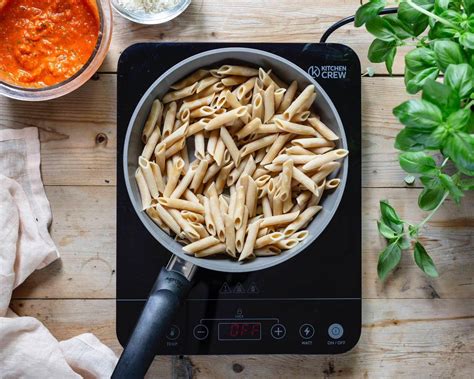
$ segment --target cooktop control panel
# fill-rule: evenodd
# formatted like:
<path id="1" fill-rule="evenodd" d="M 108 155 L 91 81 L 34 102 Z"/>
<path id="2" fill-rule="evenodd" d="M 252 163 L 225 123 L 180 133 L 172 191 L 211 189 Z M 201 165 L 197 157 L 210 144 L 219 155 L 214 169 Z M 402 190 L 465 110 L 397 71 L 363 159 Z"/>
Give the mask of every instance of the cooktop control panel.
<path id="1" fill-rule="evenodd" d="M 322 86 L 333 102 L 342 120 L 349 145 L 348 177 L 343 197 L 336 213 L 330 223 L 316 241 L 303 252 L 282 264 L 258 272 L 234 274 L 198 269 L 192 289 L 156 352 L 163 355 L 192 354 L 335 354 L 350 350 L 358 341 L 361 328 L 361 185 L 360 64 L 356 55 L 349 47 L 337 44 L 321 44 L 153 43 L 133 45 L 124 51 L 119 61 L 118 72 L 118 89 L 117 248 L 117 334 L 122 345 L 126 344 L 160 269 L 167 264 L 171 254 L 149 234 L 136 215 L 129 200 L 123 177 L 122 160 L 123 141 L 130 118 L 139 100 L 150 85 L 165 71 L 185 58 L 209 49 L 238 46 L 265 50 L 283 57 L 300 66 Z"/>

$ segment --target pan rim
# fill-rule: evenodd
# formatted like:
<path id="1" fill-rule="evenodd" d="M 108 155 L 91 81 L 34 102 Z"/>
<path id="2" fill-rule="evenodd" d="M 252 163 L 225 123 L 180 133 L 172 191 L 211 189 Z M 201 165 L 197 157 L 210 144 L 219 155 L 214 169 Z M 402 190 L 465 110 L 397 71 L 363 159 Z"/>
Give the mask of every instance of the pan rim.
<path id="1" fill-rule="evenodd" d="M 347 149 L 348 145 L 344 125 L 334 104 L 329 96 L 317 81 L 301 68 L 287 59 L 275 54 L 262 50 L 244 47 L 227 47 L 208 50 L 191 56 L 177 63 L 167 70 L 154 81 L 145 92 L 136 106 L 128 124 L 123 147 L 123 172 L 128 195 L 134 209 L 142 224 L 157 242 L 173 255 L 185 260 L 199 267 L 215 271 L 233 273 L 253 272 L 273 267 L 286 261 L 301 253 L 314 243 L 325 230 L 332 220 L 337 211 L 345 191 L 347 179 L 349 162 L 349 155 L 345 158 L 341 173 L 341 184 L 336 192 L 334 205 L 325 219 L 320 224 L 320 229 L 316 234 L 310 233 L 310 237 L 303 241 L 294 248 L 286 251 L 279 255 L 271 257 L 261 257 L 249 262 L 240 263 L 234 262 L 224 269 L 216 266 L 219 260 L 198 258 L 185 254 L 183 250 L 175 251 L 166 245 L 164 241 L 176 242 L 155 224 L 151 220 L 141 208 L 141 203 L 134 196 L 128 171 L 128 151 L 132 133 L 135 126 L 137 117 L 145 103 L 156 88 L 170 76 L 173 72 L 190 63 L 208 56 L 224 53 L 248 53 L 262 56 L 271 60 L 276 60 L 281 62 L 291 70 L 296 72 L 305 78 L 307 82 L 315 85 L 318 95 L 324 98 L 339 128 L 341 147 Z M 236 60 L 247 61 L 237 56 Z"/>

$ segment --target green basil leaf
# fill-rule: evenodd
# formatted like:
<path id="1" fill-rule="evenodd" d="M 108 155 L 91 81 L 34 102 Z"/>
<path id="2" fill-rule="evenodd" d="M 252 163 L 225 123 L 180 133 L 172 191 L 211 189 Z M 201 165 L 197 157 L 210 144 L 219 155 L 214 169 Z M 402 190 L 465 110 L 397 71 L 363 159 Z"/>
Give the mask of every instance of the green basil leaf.
<path id="1" fill-rule="evenodd" d="M 459 188 L 464 191 L 469 191 L 474 190 L 474 178 L 471 178 L 467 179 L 461 179 L 459 182 Z"/>
<path id="2" fill-rule="evenodd" d="M 388 42 L 393 41 L 398 39 L 397 35 L 394 29 L 388 21 L 384 17 L 376 16 L 369 19 L 366 23 L 366 29 L 377 38 Z"/>
<path id="3" fill-rule="evenodd" d="M 396 47 L 396 42 L 394 41 L 386 42 L 388 41 L 383 41 L 379 39 L 375 39 L 371 44 L 368 51 L 368 57 L 371 62 L 376 63 L 380 63 L 386 60 L 387 55 L 391 53 L 392 49 Z"/>
<path id="4" fill-rule="evenodd" d="M 455 132 L 450 134 L 447 138 L 444 146 L 443 153 L 451 158 L 461 172 L 467 175 L 474 176 L 474 135 L 471 135 L 464 132 Z"/>
<path id="5" fill-rule="evenodd" d="M 440 182 L 438 177 L 428 176 L 420 176 L 420 178 L 419 178 L 423 185 L 428 188 L 433 188 L 440 185 Z"/>
<path id="6" fill-rule="evenodd" d="M 395 142 L 395 148 L 399 150 L 406 151 L 419 151 L 424 150 L 424 145 L 418 141 L 417 136 L 419 133 L 410 129 L 405 128 L 400 131 L 396 137 Z"/>
<path id="7" fill-rule="evenodd" d="M 433 131 L 443 120 L 442 114 L 439 108 L 435 105 L 429 102 L 422 100 L 409 100 L 394 108 L 393 113 L 402 123 L 413 130 L 424 131 Z"/>
<path id="8" fill-rule="evenodd" d="M 436 105 L 440 108 L 442 112 L 444 117 L 445 117 L 452 113 L 460 108 L 460 100 L 458 94 L 448 86 L 444 84 L 435 81 L 431 79 L 425 81 L 422 94 L 422 99 L 430 102 Z"/>
<path id="9" fill-rule="evenodd" d="M 434 131 L 419 131 L 407 128 L 400 131 L 396 138 L 395 143 L 395 147 L 400 150 L 405 151 L 418 151 L 427 149 L 430 150 L 435 150 L 439 149 L 443 141 L 446 137 L 447 133 L 446 129 L 442 126 L 438 126 Z"/>
<path id="10" fill-rule="evenodd" d="M 450 64 L 458 64 L 466 62 L 466 58 L 464 53 L 460 45 L 455 42 L 446 40 L 439 40 L 434 42 L 433 47 L 434 53 L 435 51 L 436 61 L 441 70 L 444 72 Z"/>
<path id="11" fill-rule="evenodd" d="M 470 15 L 474 13 L 474 0 L 463 0 L 463 4 L 465 11 L 467 15 Z"/>
<path id="12" fill-rule="evenodd" d="M 409 24 L 413 24 L 418 23 L 422 20 L 428 20 L 428 16 L 418 11 L 406 2 L 400 2 L 398 10 L 398 18 L 404 22 Z M 426 10 L 431 11 L 434 7 L 434 1 L 428 0 L 414 0 L 414 4 L 415 3 Z"/>
<path id="13" fill-rule="evenodd" d="M 449 115 L 446 121 L 449 126 L 457 130 L 465 131 L 467 132 L 472 115 L 472 111 L 469 109 L 465 108 L 457 111 Z"/>
<path id="14" fill-rule="evenodd" d="M 416 242 L 414 248 L 414 259 L 418 267 L 426 274 L 431 277 L 438 277 L 438 273 L 435 266 L 434 262 L 428 254 L 423 246 L 420 242 Z"/>
<path id="15" fill-rule="evenodd" d="M 409 71 L 405 73 L 405 82 L 407 90 L 410 94 L 415 94 L 421 89 L 422 89 L 427 80 L 434 80 L 438 77 L 439 73 L 439 69 L 436 67 L 430 67 L 417 72 L 410 75 Z"/>
<path id="16" fill-rule="evenodd" d="M 417 236 L 418 234 L 418 227 L 411 225 L 410 226 L 409 224 L 408 229 L 409 236 L 413 238 Z"/>
<path id="17" fill-rule="evenodd" d="M 393 47 L 387 55 L 385 59 L 385 62 L 386 68 L 389 74 L 392 75 L 392 69 L 394 61 L 395 56 L 397 51 L 397 47 Z"/>
<path id="18" fill-rule="evenodd" d="M 439 174 L 439 178 L 441 183 L 446 190 L 448 190 L 449 193 L 452 199 L 457 203 L 459 203 L 461 198 L 463 195 L 463 193 L 458 187 L 450 176 L 445 174 Z"/>
<path id="19" fill-rule="evenodd" d="M 418 198 L 418 203 L 419 207 L 423 210 L 428 211 L 432 210 L 437 207 L 442 200 L 446 192 L 443 186 L 437 185 L 438 186 L 424 188 L 420 194 Z"/>
<path id="20" fill-rule="evenodd" d="M 355 15 L 355 19 L 354 24 L 356 27 L 360 27 L 373 17 L 377 16 L 380 11 L 384 8 L 386 3 L 385 0 L 372 0 L 359 7 Z"/>
<path id="21" fill-rule="evenodd" d="M 382 222 L 390 227 L 394 231 L 399 234 L 403 232 L 403 222 L 398 215 L 392 206 L 385 199 L 380 202 L 380 207 Z"/>
<path id="22" fill-rule="evenodd" d="M 411 51 L 405 55 L 405 63 L 407 68 L 414 72 L 418 72 L 424 69 L 436 66 L 436 57 L 434 51 L 428 48 L 422 47 L 421 48 L 417 48 Z"/>
<path id="23" fill-rule="evenodd" d="M 460 36 L 459 41 L 461 45 L 468 49 L 474 49 L 474 33 L 470 32 L 465 32 Z"/>
<path id="24" fill-rule="evenodd" d="M 463 63 L 464 64 L 453 65 L 449 65 L 445 73 L 444 82 L 459 94 L 460 98 L 467 98 L 471 94 L 474 89 L 474 70 L 469 64 Z"/>
<path id="25" fill-rule="evenodd" d="M 429 33 L 428 34 L 429 38 L 433 40 L 438 39 L 453 39 L 458 30 L 449 26 L 446 25 L 440 22 L 436 22 L 430 29 Z"/>
<path id="26" fill-rule="evenodd" d="M 448 9 L 448 8 L 450 1 L 451 0 L 436 0 L 435 3 L 435 7 L 437 7 L 439 9 Z"/>
<path id="27" fill-rule="evenodd" d="M 412 30 L 412 26 L 403 22 L 394 14 L 388 14 L 390 15 L 386 15 L 382 18 L 388 22 L 394 31 L 397 37 L 402 40 L 410 38 L 414 36 L 414 32 Z"/>
<path id="28" fill-rule="evenodd" d="M 390 244 L 380 253 L 378 261 L 377 269 L 378 275 L 381 280 L 385 280 L 388 275 L 399 263 L 401 259 L 401 250 L 399 246 L 394 242 Z"/>
<path id="29" fill-rule="evenodd" d="M 437 173 L 437 168 L 435 160 L 429 155 L 423 152 L 408 152 L 400 154 L 399 159 L 400 166 L 408 173 L 418 173 L 426 175 L 433 175 Z"/>
<path id="30" fill-rule="evenodd" d="M 397 233 L 390 228 L 389 226 L 382 222 L 378 221 L 377 220 L 378 229 L 379 233 L 384 237 L 387 239 L 393 239 L 397 237 Z"/>

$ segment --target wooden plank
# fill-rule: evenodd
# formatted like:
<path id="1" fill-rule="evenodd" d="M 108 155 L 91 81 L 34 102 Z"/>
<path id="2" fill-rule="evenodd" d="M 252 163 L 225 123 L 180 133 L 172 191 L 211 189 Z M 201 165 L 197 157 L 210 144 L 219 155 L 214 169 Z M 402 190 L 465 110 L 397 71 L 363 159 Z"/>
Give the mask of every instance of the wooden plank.
<path id="1" fill-rule="evenodd" d="M 286 1 L 273 2 L 269 0 L 263 1 L 242 0 L 226 3 L 224 7 L 219 0 L 194 0 L 186 11 L 178 18 L 162 25 L 146 26 L 132 23 L 117 15 L 114 19 L 114 28 L 113 43 L 101 71 L 115 72 L 119 55 L 129 46 L 138 42 L 303 42 L 301 43 L 318 42 L 325 31 L 334 23 L 355 13 L 360 4 L 359 0 L 302 0 L 297 3 Z M 351 24 L 343 27 L 337 31 L 329 38 L 328 42 L 342 43 L 349 46 L 358 53 L 363 71 L 369 66 L 375 68 L 377 73 L 386 73 L 384 65 L 371 63 L 367 58 L 368 48 L 373 38 L 364 28 L 356 28 Z M 403 73 L 403 54 L 397 56 L 394 65 L 394 73 Z"/>
<path id="2" fill-rule="evenodd" d="M 115 106 L 116 76 L 103 74 L 94 81 L 90 81 L 82 88 L 70 95 L 60 99 L 41 103 L 29 103 L 0 98 L 0 128 L 35 126 L 40 127 L 41 139 L 43 181 L 48 185 L 113 185 L 116 180 L 115 174 L 116 152 L 116 121 Z M 364 78 L 362 95 L 363 113 L 363 154 L 362 159 L 363 185 L 367 187 L 405 187 L 403 180 L 405 175 L 398 165 L 397 152 L 393 146 L 394 138 L 401 126 L 391 112 L 393 108 L 407 98 L 402 78 Z"/>
<path id="3" fill-rule="evenodd" d="M 363 189 L 363 296 L 367 298 L 465 298 L 472 299 L 474 286 L 472 273 L 474 268 L 472 257 L 474 246 L 472 235 L 474 207 L 474 196 L 466 198 L 463 207 L 457 207 L 449 201 L 432 220 L 422 239 L 437 265 L 441 275 L 439 279 L 430 279 L 423 275 L 412 261 L 410 253 L 405 253 L 400 268 L 384 285 L 376 278 L 376 265 L 378 252 L 383 248 L 384 243 L 378 235 L 375 221 L 378 217 L 378 200 L 388 198 L 400 212 L 401 217 L 413 222 L 419 222 L 423 216 L 417 209 L 416 200 L 418 190 L 402 189 Z M 48 267 L 33 274 L 15 293 L 15 298 L 115 298 L 115 187 L 77 187 L 69 186 L 61 187 L 49 186 L 46 191 L 52 206 L 54 218 L 52 234 L 62 256 L 62 261 L 54 263 Z"/>
<path id="4" fill-rule="evenodd" d="M 395 300 L 380 299 L 363 301 L 363 332 L 358 346 L 349 353 L 338 356 L 273 355 L 269 356 L 191 356 L 181 360 L 164 357 L 157 358 L 148 377 L 171 377 L 170 371 L 191 373 L 198 378 L 212 378 L 235 377 L 239 374 L 245 377 L 313 377 L 317 376 L 398 377 L 402 375 L 408 377 L 433 375 L 437 377 L 464 377 L 473 370 L 474 346 L 474 303 L 461 300 Z M 60 341 L 85 332 L 92 332 L 117 353 L 122 350 L 115 336 L 115 304 L 113 300 L 18 300 L 13 302 L 12 307 L 17 313 L 39 318 Z"/>

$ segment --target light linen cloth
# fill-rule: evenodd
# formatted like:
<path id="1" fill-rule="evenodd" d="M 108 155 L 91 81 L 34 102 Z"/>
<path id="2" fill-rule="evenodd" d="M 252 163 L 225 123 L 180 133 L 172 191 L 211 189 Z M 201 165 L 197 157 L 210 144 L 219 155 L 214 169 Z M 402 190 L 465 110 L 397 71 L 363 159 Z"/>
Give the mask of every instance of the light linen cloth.
<path id="1" fill-rule="evenodd" d="M 109 378 L 117 361 L 116 355 L 89 332 L 59 343 L 40 321 L 31 317 L 19 317 L 8 308 L 13 290 L 22 283 L 33 271 L 44 267 L 59 257 L 56 247 L 49 234 L 48 229 L 52 218 L 49 203 L 45 194 L 40 174 L 40 149 L 37 128 L 27 128 L 16 130 L 0 130 L 0 378 L 46 378 L 50 379 L 63 378 Z"/>

